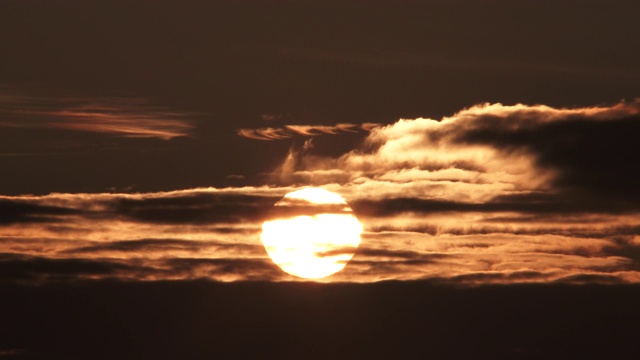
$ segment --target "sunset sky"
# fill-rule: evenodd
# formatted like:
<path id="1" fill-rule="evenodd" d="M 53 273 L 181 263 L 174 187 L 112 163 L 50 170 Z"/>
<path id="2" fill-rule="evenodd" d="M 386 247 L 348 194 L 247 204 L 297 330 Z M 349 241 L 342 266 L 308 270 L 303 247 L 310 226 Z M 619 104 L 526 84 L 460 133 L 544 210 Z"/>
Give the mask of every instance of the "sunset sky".
<path id="1" fill-rule="evenodd" d="M 295 294 L 311 307 L 310 292 L 345 306 L 340 288 L 361 299 L 369 288 L 404 318 L 388 282 L 408 297 L 429 298 L 427 288 L 464 289 L 440 295 L 440 300 L 466 296 L 464 291 L 494 291 L 497 285 L 513 285 L 520 299 L 542 297 L 550 307 L 554 300 L 547 291 L 611 291 L 627 301 L 640 295 L 640 161 L 640 40 L 638 0 L 536 1 L 532 0 L 328 1 L 12 0 L 0 2 L 0 281 L 6 292 L 5 308 L 34 293 L 56 299 L 50 307 L 74 303 L 84 310 L 65 314 L 75 321 L 108 307 L 102 286 L 139 292 L 143 299 L 159 292 L 184 305 L 171 291 L 186 286 L 190 295 L 216 292 L 233 299 L 267 295 L 265 313 L 285 306 L 269 297 L 270 292 Z M 262 225 L 283 195 L 313 185 L 342 195 L 363 227 L 360 246 L 344 270 L 317 281 L 327 288 L 285 273 L 271 261 L 261 241 Z M 23 318 L 15 314 L 0 334 L 0 358 L 75 355 L 70 346 L 22 339 L 28 328 L 42 325 L 40 316 Z M 554 354 L 555 342 L 526 346 L 511 338 L 525 358 Z M 640 319 L 640 313 L 619 302 L 620 312 L 586 326 L 607 325 L 614 318 Z M 417 342 L 422 329 L 385 314 Z M 133 340 L 123 354 L 162 357 L 168 353 L 138 351 Z M 142 329 L 122 323 L 114 327 L 134 338 Z M 89 336 L 79 353 L 89 355 L 94 338 Z M 470 358 L 440 349 L 440 358 Z M 128 302 L 118 297 L 120 308 L 135 314 Z M 245 330 L 229 317 L 224 319 L 239 333 Z M 232 351 L 219 353 L 207 348 L 208 354 L 234 357 Z M 94 302 L 78 301 L 71 288 Z M 620 350 L 632 340 L 617 337 Z M 298 347 L 277 357 L 295 357 Z M 104 358 L 117 358 L 123 352 L 103 353 Z M 31 313 L 30 304 L 15 313 Z M 389 330 L 369 335 L 381 339 Z M 37 339 L 49 338 L 44 329 Z M 483 353 L 496 355 L 492 346 Z M 406 305 L 422 309 L 421 302 Z"/>

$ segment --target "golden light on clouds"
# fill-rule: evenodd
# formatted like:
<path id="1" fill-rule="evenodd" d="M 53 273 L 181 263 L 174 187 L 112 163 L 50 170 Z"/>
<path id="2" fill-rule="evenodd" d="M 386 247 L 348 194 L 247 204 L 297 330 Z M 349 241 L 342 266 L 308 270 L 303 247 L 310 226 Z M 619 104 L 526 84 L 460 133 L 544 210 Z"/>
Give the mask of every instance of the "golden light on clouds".
<path id="1" fill-rule="evenodd" d="M 0 266 L 20 282 L 84 279 L 167 280 L 208 279 L 214 281 L 293 281 L 295 276 L 330 282 L 371 282 L 389 280 L 428 280 L 458 284 L 573 282 L 640 282 L 638 207 L 637 190 L 626 156 L 636 152 L 630 134 L 636 134 L 640 100 L 602 108 L 555 109 L 543 106 L 486 104 L 475 106 L 443 119 L 406 119 L 371 130 L 360 146 L 338 156 L 314 150 L 309 138 L 302 146 L 292 146 L 280 166 L 271 173 L 272 185 L 214 188 L 198 188 L 159 192 L 121 193 L 60 193 L 0 197 Z M 601 186 L 613 178 L 612 188 Z"/>
<path id="2" fill-rule="evenodd" d="M 294 216 L 272 218 L 264 222 L 261 238 L 267 252 L 273 261 L 283 270 L 292 275 L 304 278 L 316 279 L 326 277 L 342 270 L 353 256 L 360 242 L 360 235 L 362 227 L 343 198 L 337 194 L 318 188 L 307 188 L 289 193 L 281 200 L 275 204 L 276 216 L 282 208 L 290 208 L 284 213 L 289 213 Z M 305 215 L 295 215 L 301 213 Z"/>

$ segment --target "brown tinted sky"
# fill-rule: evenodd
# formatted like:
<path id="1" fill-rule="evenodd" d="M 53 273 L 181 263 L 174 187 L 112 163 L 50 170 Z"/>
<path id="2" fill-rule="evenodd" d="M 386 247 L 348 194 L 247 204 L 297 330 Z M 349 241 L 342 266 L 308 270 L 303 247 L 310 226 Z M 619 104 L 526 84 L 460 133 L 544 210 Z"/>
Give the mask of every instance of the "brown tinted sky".
<path id="1" fill-rule="evenodd" d="M 12 280 L 41 282 L 51 279 L 106 278 L 143 279 L 292 280 L 268 261 L 259 241 L 260 224 L 271 206 L 288 191 L 307 185 L 321 186 L 344 195 L 363 223 L 363 244 L 352 263 L 332 280 L 366 282 L 384 279 L 435 279 L 463 283 L 510 282 L 640 282 L 639 192 L 636 179 L 640 112 L 640 38 L 636 18 L 640 8 L 637 1 L 467 1 L 253 1 L 5 1 L 0 4 L 0 207 L 0 265 Z"/>

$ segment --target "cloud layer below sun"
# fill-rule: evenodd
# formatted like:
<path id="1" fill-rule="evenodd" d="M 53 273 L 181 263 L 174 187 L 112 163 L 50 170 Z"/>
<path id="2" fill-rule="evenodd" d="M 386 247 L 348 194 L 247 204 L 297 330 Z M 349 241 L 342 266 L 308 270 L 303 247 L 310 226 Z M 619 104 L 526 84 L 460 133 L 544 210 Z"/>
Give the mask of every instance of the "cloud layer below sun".
<path id="1" fill-rule="evenodd" d="M 569 109 L 557 109 L 545 106 L 486 104 L 475 106 L 442 119 L 402 119 L 390 125 L 372 128 L 361 146 L 335 158 L 313 154 L 313 146 L 293 147 L 273 174 L 269 186 L 197 189 L 142 194 L 52 194 L 44 196 L 0 197 L 0 273 L 9 280 L 31 282 L 85 278 L 112 278 L 138 280 L 207 278 L 224 281 L 247 280 L 294 280 L 269 261 L 260 241 L 261 225 L 275 202 L 288 192 L 309 184 L 337 192 L 347 200 L 364 227 L 361 246 L 345 270 L 325 280 L 366 282 L 388 279 L 430 279 L 452 283 L 573 282 L 640 282 L 640 192 L 637 188 L 635 157 L 640 151 L 636 137 L 640 130 L 640 101 L 631 101 L 609 106 Z M 256 130 L 250 134 L 259 139 L 337 133 L 342 130 L 284 128 L 287 136 L 271 135 Z"/>

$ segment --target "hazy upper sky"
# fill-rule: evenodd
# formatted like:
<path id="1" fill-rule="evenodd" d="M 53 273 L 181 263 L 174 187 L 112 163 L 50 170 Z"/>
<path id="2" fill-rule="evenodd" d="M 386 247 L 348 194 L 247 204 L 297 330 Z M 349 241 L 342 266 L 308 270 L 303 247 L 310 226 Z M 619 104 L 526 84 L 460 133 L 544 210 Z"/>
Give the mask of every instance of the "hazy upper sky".
<path id="1" fill-rule="evenodd" d="M 0 2 L 0 275 L 4 280 L 32 282 L 94 278 L 138 279 L 293 280 L 270 262 L 260 242 L 260 227 L 273 204 L 288 192 L 307 185 L 320 186 L 343 195 L 364 227 L 360 249 L 345 270 L 326 280 L 367 282 L 385 279 L 434 279 L 449 282 L 640 282 L 640 192 L 637 185 L 640 123 L 640 36 L 637 24 L 640 3 L 632 1 L 210 1 L 29 1 Z"/>

